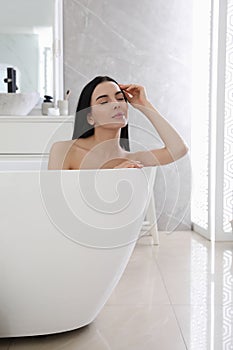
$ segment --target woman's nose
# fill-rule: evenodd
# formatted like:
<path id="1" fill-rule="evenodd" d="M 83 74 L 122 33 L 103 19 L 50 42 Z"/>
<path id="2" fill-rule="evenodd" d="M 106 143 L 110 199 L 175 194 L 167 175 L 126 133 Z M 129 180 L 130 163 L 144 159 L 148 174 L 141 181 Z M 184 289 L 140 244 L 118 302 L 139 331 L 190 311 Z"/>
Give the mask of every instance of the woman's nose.
<path id="1" fill-rule="evenodd" d="M 116 109 L 120 107 L 120 105 L 119 101 L 113 101 L 112 104 L 114 109 Z"/>

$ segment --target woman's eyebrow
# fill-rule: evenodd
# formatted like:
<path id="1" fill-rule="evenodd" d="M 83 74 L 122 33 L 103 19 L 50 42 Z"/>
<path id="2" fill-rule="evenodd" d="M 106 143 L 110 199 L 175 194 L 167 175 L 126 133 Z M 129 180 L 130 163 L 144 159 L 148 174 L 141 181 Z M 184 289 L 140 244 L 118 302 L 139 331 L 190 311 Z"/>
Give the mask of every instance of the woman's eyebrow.
<path id="1" fill-rule="evenodd" d="M 101 98 L 104 97 L 108 97 L 108 95 L 101 95 L 97 97 L 96 100 L 96 101 Z"/>
<path id="2" fill-rule="evenodd" d="M 104 94 L 106 95 L 101 95 L 96 98 L 96 101 L 101 98 L 106 97 L 108 97 L 108 95 Z M 115 94 L 115 96 L 119 94 L 123 94 L 123 92 L 121 91 L 117 91 Z"/>
<path id="3" fill-rule="evenodd" d="M 115 93 L 115 96 L 119 94 L 123 94 L 123 92 L 121 91 L 119 91 Z"/>

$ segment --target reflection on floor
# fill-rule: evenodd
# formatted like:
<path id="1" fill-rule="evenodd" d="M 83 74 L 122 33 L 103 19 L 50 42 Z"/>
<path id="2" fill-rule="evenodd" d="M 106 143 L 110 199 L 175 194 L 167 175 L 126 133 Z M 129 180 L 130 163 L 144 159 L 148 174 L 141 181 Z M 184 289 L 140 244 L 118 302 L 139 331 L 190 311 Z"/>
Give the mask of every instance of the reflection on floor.
<path id="1" fill-rule="evenodd" d="M 196 350 L 217 350 L 233 348 L 233 269 L 232 265 L 233 243 L 216 243 L 215 245 L 191 231 L 167 233 L 160 232 L 160 246 L 151 246 L 151 236 L 144 236 L 138 242 L 133 255 L 121 280 L 108 302 L 96 320 L 90 325 L 82 329 L 57 335 L 26 338 L 4 339 L 0 340 L 0 350 L 12 349 L 31 350 L 43 349 L 90 350 L 140 350 L 144 349 L 175 350 L 191 349 Z"/>

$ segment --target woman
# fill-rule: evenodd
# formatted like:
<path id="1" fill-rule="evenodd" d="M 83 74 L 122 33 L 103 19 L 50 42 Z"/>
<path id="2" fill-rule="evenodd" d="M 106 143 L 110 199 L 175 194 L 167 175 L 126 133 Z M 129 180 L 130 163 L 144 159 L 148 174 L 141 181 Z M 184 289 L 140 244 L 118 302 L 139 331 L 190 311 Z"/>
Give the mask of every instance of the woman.
<path id="1" fill-rule="evenodd" d="M 144 166 L 154 166 L 167 164 L 175 161 L 183 156 L 187 153 L 188 149 L 181 137 L 177 132 L 159 113 L 148 100 L 144 87 L 139 85 L 131 84 L 127 85 L 119 84 L 112 78 L 105 76 L 98 76 L 88 83 L 83 89 L 80 96 L 77 108 L 73 135 L 72 140 L 58 142 L 54 143 L 50 151 L 48 169 L 72 169 L 123 168 L 141 168 Z M 148 118 L 159 134 L 164 143 L 164 147 L 160 149 L 153 149 L 146 151 L 130 152 L 128 136 L 128 103 L 140 111 Z"/>

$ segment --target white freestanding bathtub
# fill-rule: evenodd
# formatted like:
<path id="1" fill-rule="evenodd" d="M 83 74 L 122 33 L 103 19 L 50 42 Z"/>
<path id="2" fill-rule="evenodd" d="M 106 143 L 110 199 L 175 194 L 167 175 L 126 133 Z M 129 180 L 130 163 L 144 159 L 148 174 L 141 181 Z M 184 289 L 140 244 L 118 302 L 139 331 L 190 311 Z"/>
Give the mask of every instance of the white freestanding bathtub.
<path id="1" fill-rule="evenodd" d="M 36 170 L 0 170 L 0 326 L 0 337 L 10 337 L 49 334 L 71 330 L 84 326 L 92 322 L 102 309 L 122 275 L 138 238 L 153 187 L 156 167 L 146 167 L 141 169 L 71 170 L 58 171 Z"/>

